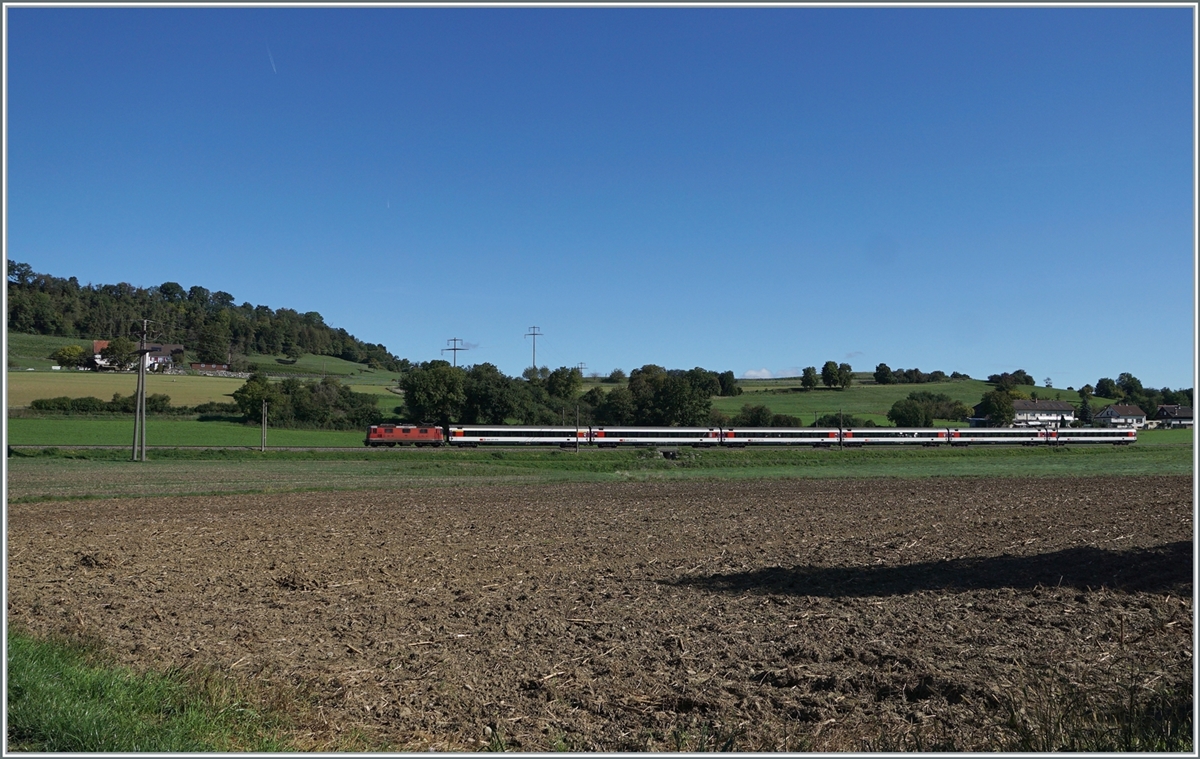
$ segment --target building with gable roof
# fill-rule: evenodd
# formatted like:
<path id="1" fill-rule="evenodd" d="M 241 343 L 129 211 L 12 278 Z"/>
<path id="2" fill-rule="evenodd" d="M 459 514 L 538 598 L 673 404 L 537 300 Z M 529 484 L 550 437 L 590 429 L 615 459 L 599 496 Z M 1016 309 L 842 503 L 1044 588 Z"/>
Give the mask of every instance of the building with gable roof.
<path id="1" fill-rule="evenodd" d="M 1160 426 L 1167 428 L 1193 428 L 1193 411 L 1192 407 L 1177 405 L 1159 405 L 1155 418 L 1160 421 Z"/>
<path id="2" fill-rule="evenodd" d="M 1119 404 L 1112 404 L 1094 415 L 1093 420 L 1094 425 L 1106 427 L 1126 427 L 1141 428 L 1145 426 L 1147 417 L 1144 411 L 1138 406 Z"/>

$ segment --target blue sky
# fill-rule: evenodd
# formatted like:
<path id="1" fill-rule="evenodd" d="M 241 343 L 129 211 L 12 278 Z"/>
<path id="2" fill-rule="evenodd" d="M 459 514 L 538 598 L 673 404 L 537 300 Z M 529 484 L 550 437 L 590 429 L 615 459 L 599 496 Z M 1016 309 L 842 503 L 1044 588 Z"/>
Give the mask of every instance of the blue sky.
<path id="1" fill-rule="evenodd" d="M 110 8 L 7 8 L 7 256 L 43 272 L 98 283 L 201 285 L 256 304 L 320 312 L 327 322 L 415 361 L 439 358 L 450 337 L 467 341 L 459 363 L 491 362 L 514 376 L 530 363 L 529 327 L 539 326 L 538 364 L 605 372 L 647 364 L 732 370 L 739 376 L 786 376 L 830 359 L 872 371 L 877 363 L 982 376 L 1022 368 L 1063 388 L 1130 371 L 1151 386 L 1193 386 L 1195 316 L 1193 11 L 1189 8 L 557 8 Z"/>

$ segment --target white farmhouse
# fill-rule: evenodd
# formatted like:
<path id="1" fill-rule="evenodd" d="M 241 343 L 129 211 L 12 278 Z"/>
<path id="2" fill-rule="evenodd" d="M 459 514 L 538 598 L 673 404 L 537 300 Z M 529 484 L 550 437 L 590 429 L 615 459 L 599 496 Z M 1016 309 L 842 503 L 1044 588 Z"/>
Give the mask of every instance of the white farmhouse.
<path id="1" fill-rule="evenodd" d="M 1142 428 L 1146 423 L 1146 414 L 1140 407 L 1131 405 L 1112 404 L 1093 416 L 1095 426 L 1111 427 Z"/>
<path id="2" fill-rule="evenodd" d="M 1013 427 L 1027 427 L 1066 426 L 1075 420 L 1075 409 L 1073 405 L 1065 401 L 1037 400 L 1019 400 L 1013 400 L 1014 417 L 1013 422 Z"/>

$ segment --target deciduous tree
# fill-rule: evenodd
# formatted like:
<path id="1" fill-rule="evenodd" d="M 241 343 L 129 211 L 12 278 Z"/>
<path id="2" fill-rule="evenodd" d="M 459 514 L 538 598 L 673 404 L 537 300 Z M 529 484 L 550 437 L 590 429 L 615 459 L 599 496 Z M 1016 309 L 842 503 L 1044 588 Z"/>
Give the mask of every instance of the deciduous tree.
<path id="1" fill-rule="evenodd" d="M 502 424 L 511 416 L 515 416 L 518 409 L 519 396 L 512 379 L 500 372 L 497 367 L 489 363 L 481 363 L 473 366 L 465 371 L 464 384 L 464 399 L 461 422 L 468 424 Z"/>
<path id="2" fill-rule="evenodd" d="M 466 399 L 464 371 L 443 360 L 435 360 L 422 363 L 401 378 L 400 384 L 405 394 L 405 405 L 409 419 L 416 423 L 433 422 L 446 426 L 459 417 Z"/>
<path id="3" fill-rule="evenodd" d="M 828 388 L 832 388 L 839 384 L 839 368 L 836 362 L 831 360 L 824 363 L 821 373 L 821 382 Z"/>
<path id="4" fill-rule="evenodd" d="M 933 425 L 933 415 L 929 405 L 907 398 L 895 402 L 887 414 L 888 419 L 897 427 L 928 427 Z"/>
<path id="5" fill-rule="evenodd" d="M 128 338 L 123 336 L 119 336 L 109 341 L 108 345 L 99 352 L 102 358 L 112 367 L 121 370 L 127 369 L 136 365 L 138 345 Z"/>
<path id="6" fill-rule="evenodd" d="M 732 425 L 740 427 L 771 427 L 772 419 L 774 415 L 770 408 L 764 405 L 760 405 L 744 404 L 740 411 L 731 421 Z"/>
<path id="7" fill-rule="evenodd" d="M 995 390 L 982 395 L 981 404 L 979 410 L 980 415 L 990 419 L 989 426 L 994 427 L 1003 427 L 1010 426 L 1015 416 L 1012 399 L 1010 395 L 1002 390 Z"/>
<path id="8" fill-rule="evenodd" d="M 853 372 L 851 366 L 847 363 L 843 363 L 838 366 L 837 379 L 838 377 L 838 385 L 843 389 L 847 388 L 852 384 Z"/>
<path id="9" fill-rule="evenodd" d="M 87 357 L 82 346 L 76 345 L 68 345 L 60 348 L 51 355 L 51 359 L 61 366 L 70 368 L 80 366 L 86 361 Z"/>
<path id="10" fill-rule="evenodd" d="M 571 400 L 577 395 L 581 388 L 583 379 L 580 369 L 576 367 L 560 367 L 550 373 L 546 379 L 545 386 L 547 392 L 551 397 L 563 400 Z"/>
<path id="11" fill-rule="evenodd" d="M 801 379 L 801 384 L 805 391 L 815 389 L 817 386 L 819 381 L 817 372 L 815 367 L 811 366 L 804 368 Z"/>
<path id="12" fill-rule="evenodd" d="M 1096 384 L 1095 389 L 1095 395 L 1104 398 L 1120 400 L 1123 395 L 1116 382 L 1110 378 L 1100 378 Z"/>

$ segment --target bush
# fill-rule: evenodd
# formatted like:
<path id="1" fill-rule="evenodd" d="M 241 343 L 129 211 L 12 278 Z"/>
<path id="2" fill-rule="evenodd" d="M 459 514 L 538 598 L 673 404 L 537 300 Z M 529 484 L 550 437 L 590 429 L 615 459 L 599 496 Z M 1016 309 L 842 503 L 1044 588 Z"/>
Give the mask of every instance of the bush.
<path id="1" fill-rule="evenodd" d="M 145 397 L 146 413 L 166 413 L 172 410 L 170 403 L 170 396 L 163 394 L 152 394 Z"/>
<path id="2" fill-rule="evenodd" d="M 920 402 L 911 398 L 896 401 L 887 414 L 889 420 L 898 427 L 907 428 L 931 427 L 933 420 L 933 413 L 929 404 Z"/>
<path id="3" fill-rule="evenodd" d="M 194 407 L 193 412 L 201 414 L 239 414 L 240 412 L 238 405 L 232 402 L 228 403 L 208 402 Z"/>
<path id="4" fill-rule="evenodd" d="M 867 422 L 857 417 L 843 413 L 832 413 L 820 417 L 810 426 L 820 428 L 847 428 L 870 427 L 877 426 L 872 422 Z"/>
<path id="5" fill-rule="evenodd" d="M 65 396 L 46 399 L 35 399 L 30 404 L 30 408 L 37 411 L 41 411 L 70 413 L 72 409 L 72 398 Z"/>
<path id="6" fill-rule="evenodd" d="M 68 345 L 60 348 L 51 354 L 50 358 L 60 365 L 68 368 L 78 366 L 84 363 L 87 359 L 83 347 L 79 345 Z"/>
<path id="7" fill-rule="evenodd" d="M 732 420 L 728 415 L 717 409 L 710 409 L 708 425 L 711 426 L 725 428 L 732 426 Z"/>
<path id="8" fill-rule="evenodd" d="M 77 413 L 83 413 L 88 414 L 93 413 L 97 413 L 106 411 L 106 405 L 104 401 L 97 397 L 87 396 L 88 397 L 76 398 L 71 401 L 71 411 Z"/>
<path id="9" fill-rule="evenodd" d="M 119 393 L 114 393 L 112 400 L 106 404 L 109 411 L 121 413 L 133 413 L 136 409 L 136 396 L 132 394 L 128 396 L 123 396 Z"/>
<path id="10" fill-rule="evenodd" d="M 757 405 L 745 404 L 737 415 L 732 418 L 731 424 L 736 427 L 743 427 L 758 428 L 771 426 L 773 414 L 770 408 L 764 405 Z"/>

